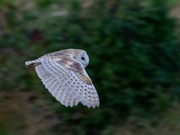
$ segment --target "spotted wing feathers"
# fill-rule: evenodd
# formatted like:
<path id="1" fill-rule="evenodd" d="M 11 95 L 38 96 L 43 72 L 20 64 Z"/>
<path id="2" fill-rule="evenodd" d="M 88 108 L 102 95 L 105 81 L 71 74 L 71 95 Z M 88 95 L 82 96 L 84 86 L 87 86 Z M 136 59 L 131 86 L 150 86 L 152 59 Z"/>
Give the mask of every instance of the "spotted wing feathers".
<path id="1" fill-rule="evenodd" d="M 53 59 L 48 57 L 47 57 L 43 59 L 40 59 L 40 63 L 42 64 L 38 64 L 35 68 L 36 71 L 39 77 L 45 86 L 54 97 L 62 104 L 66 106 L 75 106 L 80 102 L 84 105 L 88 107 L 92 107 L 94 108 L 98 106 L 99 106 L 99 98 L 95 88 L 93 85 L 94 84 L 87 84 L 81 79 L 77 76 L 78 72 L 68 69 L 62 64 L 58 63 Z M 85 74 L 87 74 L 85 70 L 84 69 Z M 90 79 L 88 76 L 88 75 L 86 76 Z"/>

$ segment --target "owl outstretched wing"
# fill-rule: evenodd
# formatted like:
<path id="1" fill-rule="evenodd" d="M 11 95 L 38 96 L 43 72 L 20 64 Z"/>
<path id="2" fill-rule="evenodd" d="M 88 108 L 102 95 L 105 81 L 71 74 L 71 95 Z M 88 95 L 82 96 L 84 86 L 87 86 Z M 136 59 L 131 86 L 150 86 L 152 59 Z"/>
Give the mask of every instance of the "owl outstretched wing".
<path id="1" fill-rule="evenodd" d="M 35 69 L 39 77 L 45 86 L 54 97 L 62 104 L 66 106 L 75 106 L 80 102 L 84 105 L 88 107 L 92 107 L 94 108 L 99 106 L 99 98 L 96 90 L 84 68 L 81 64 L 69 56 L 68 59 L 62 58 L 64 59 L 53 57 L 44 57 L 40 59 L 38 59 L 38 64 L 36 64 Z"/>

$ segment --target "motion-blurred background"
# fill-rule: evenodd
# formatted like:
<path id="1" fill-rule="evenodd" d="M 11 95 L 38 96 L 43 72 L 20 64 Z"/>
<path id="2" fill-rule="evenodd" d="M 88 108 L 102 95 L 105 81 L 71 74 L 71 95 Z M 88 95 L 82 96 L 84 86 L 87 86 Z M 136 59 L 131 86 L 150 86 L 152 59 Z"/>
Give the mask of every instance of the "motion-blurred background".
<path id="1" fill-rule="evenodd" d="M 176 0 L 72 0 L 0 0 L 0 135 L 180 135 L 180 105 L 179 101 L 180 93 L 180 31 L 179 26 L 180 22 L 180 1 Z M 101 103 L 100 107 L 96 109 L 89 109 L 81 105 L 73 108 L 66 108 L 53 98 L 43 85 L 33 69 L 27 69 L 23 66 L 25 61 L 35 59 L 46 53 L 68 48 L 81 48 L 88 52 L 90 59 L 90 63 L 87 69 L 88 74 L 90 75 L 99 94 Z"/>

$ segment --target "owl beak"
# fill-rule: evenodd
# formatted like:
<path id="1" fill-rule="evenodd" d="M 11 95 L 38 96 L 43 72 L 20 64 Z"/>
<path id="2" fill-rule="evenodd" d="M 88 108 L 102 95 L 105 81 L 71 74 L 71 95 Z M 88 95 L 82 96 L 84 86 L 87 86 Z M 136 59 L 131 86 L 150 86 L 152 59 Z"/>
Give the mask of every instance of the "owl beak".
<path id="1" fill-rule="evenodd" d="M 84 66 L 86 68 L 88 64 L 89 63 L 85 63 Z"/>

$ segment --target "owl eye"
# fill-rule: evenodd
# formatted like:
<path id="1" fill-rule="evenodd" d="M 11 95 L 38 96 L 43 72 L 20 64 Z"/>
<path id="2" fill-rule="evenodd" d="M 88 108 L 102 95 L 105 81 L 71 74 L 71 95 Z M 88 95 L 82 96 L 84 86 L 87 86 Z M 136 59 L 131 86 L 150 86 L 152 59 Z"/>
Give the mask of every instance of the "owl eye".
<path id="1" fill-rule="evenodd" d="M 81 57 L 81 60 L 85 61 L 85 58 L 83 57 Z"/>

